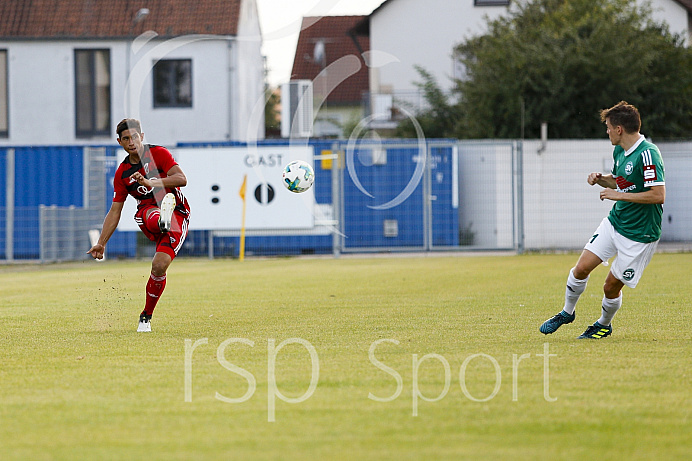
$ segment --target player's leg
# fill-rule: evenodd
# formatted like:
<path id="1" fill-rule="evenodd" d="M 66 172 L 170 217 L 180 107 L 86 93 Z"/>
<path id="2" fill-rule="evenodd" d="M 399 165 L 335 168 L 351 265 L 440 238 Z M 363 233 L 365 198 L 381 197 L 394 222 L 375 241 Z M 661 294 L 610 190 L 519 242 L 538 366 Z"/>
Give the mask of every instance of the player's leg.
<path id="1" fill-rule="evenodd" d="M 157 234 L 166 233 L 171 230 L 176 202 L 175 196 L 171 193 L 167 193 L 162 201 L 160 207 L 151 206 L 139 213 L 140 217 L 138 222 L 141 222 L 140 226 L 144 232 L 145 228 L 149 234 Z"/>
<path id="2" fill-rule="evenodd" d="M 585 291 L 589 276 L 589 274 L 603 261 L 591 251 L 584 249 L 576 265 L 570 270 L 567 281 L 565 291 L 565 303 L 562 310 L 557 314 L 544 322 L 538 330 L 544 334 L 553 334 L 561 325 L 572 323 L 576 317 L 574 313 L 576 305 L 581 294 Z"/>
<path id="3" fill-rule="evenodd" d="M 144 310 L 140 313 L 140 323 L 137 331 L 151 331 L 151 327 L 150 322 L 155 308 L 166 286 L 166 276 L 167 270 L 173 259 L 167 252 L 157 251 L 152 261 L 152 267 L 150 277 L 147 283 L 145 292 L 146 294 Z"/>
<path id="4" fill-rule="evenodd" d="M 609 272 L 604 285 L 604 296 L 602 300 L 602 310 L 601 317 L 582 334 L 579 338 L 599 339 L 609 336 L 612 332 L 611 322 L 616 313 L 622 305 L 622 290 L 624 283 L 615 277 L 612 272 Z"/>
<path id="5" fill-rule="evenodd" d="M 635 242 L 617 234 L 615 238 L 618 254 L 607 277 L 603 288 L 604 292 L 601 317 L 578 338 L 600 339 L 608 336 L 613 332 L 612 320 L 622 305 L 622 289 L 625 285 L 631 288 L 635 288 L 644 270 L 650 261 L 655 251 L 658 242 L 647 243 Z"/>
<path id="6" fill-rule="evenodd" d="M 152 261 L 152 265 L 151 274 L 146 286 L 145 308 L 140 315 L 140 319 L 138 331 L 151 331 L 151 326 L 150 322 L 155 308 L 166 286 L 166 275 L 169 267 L 185 240 L 188 230 L 188 217 L 177 212 L 172 216 L 173 223 L 172 230 L 164 234 L 158 234 L 156 253 Z"/>
<path id="7" fill-rule="evenodd" d="M 152 262 L 152 268 L 150 277 L 146 287 L 146 291 L 147 295 L 144 312 L 151 317 L 158 301 L 165 288 L 166 282 L 166 273 L 173 259 L 167 252 L 156 252 Z"/>
<path id="8" fill-rule="evenodd" d="M 157 243 L 162 234 L 159 226 L 161 211 L 159 207 L 152 205 L 150 206 L 144 207 L 138 210 L 135 216 L 135 220 L 141 230 L 149 240 Z"/>
<path id="9" fill-rule="evenodd" d="M 565 297 L 565 303 L 563 310 L 569 314 L 573 314 L 580 296 L 585 290 L 590 274 L 596 267 L 604 262 L 601 258 L 588 249 L 584 249 L 575 267 L 570 270 L 566 286 Z"/>
<path id="10" fill-rule="evenodd" d="M 151 207 L 146 210 L 145 214 L 145 218 L 143 222 L 144 225 L 149 232 L 153 234 L 158 234 L 162 232 L 159 227 L 159 223 L 161 214 L 160 209 L 156 207 Z"/>
<path id="11" fill-rule="evenodd" d="M 165 288 L 167 271 L 173 259 L 167 252 L 156 252 L 152 262 L 152 268 L 150 278 L 147 284 L 147 300 L 145 308 L 145 312 L 149 315 L 152 315 L 159 298 Z"/>
<path id="12" fill-rule="evenodd" d="M 575 308 L 581 294 L 585 291 L 590 273 L 600 264 L 605 262 L 616 253 L 616 249 L 613 240 L 614 229 L 606 217 L 585 246 L 575 266 L 570 270 L 565 289 L 565 300 L 563 308 L 559 313 L 547 320 L 540 326 L 539 331 L 544 334 L 554 333 L 561 325 L 572 323 L 575 319 Z"/>
<path id="13" fill-rule="evenodd" d="M 615 277 L 612 272 L 609 272 L 604 285 L 604 295 L 602 303 L 602 314 L 598 321 L 598 323 L 604 326 L 609 326 L 616 313 L 622 304 L 622 288 L 624 287 L 624 283 Z"/>
<path id="14" fill-rule="evenodd" d="M 613 275 L 610 271 L 604 285 L 604 296 L 602 302 L 602 312 L 601 316 L 594 324 L 589 326 L 582 335 L 577 338 L 582 339 L 600 339 L 609 336 L 612 332 L 611 322 L 617 311 L 621 306 L 622 302 L 622 294 L 621 290 L 624 284 Z"/>

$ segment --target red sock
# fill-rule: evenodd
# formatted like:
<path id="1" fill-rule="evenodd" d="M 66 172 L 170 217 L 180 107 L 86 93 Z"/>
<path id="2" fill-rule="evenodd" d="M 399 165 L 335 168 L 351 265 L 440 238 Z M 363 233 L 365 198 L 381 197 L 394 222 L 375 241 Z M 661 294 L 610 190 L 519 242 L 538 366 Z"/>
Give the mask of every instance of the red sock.
<path id="1" fill-rule="evenodd" d="M 148 315 L 152 315 L 158 301 L 165 288 L 166 282 L 166 275 L 160 276 L 154 276 L 152 273 L 146 287 L 146 298 L 145 307 L 143 313 Z"/>
<path id="2" fill-rule="evenodd" d="M 150 232 L 155 233 L 160 233 L 161 231 L 159 227 L 159 222 L 160 212 L 157 208 L 156 210 L 152 211 L 146 219 L 145 222 L 146 227 Z"/>

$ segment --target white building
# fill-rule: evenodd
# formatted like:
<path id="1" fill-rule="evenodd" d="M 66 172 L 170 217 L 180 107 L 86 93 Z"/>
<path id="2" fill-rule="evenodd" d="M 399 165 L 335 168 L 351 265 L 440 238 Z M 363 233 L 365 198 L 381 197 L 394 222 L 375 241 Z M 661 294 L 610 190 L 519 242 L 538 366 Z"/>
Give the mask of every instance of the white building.
<path id="1" fill-rule="evenodd" d="M 245 140 L 264 138 L 264 62 L 261 53 L 261 35 L 255 0 L 200 0 L 193 2 L 178 0 L 151 0 L 121 4 L 103 0 L 51 0 L 42 2 L 42 9 L 25 0 L 4 0 L 0 6 L 0 128 L 0 145 L 113 144 L 117 122 L 126 117 L 139 118 L 150 142 L 172 146 L 179 142 Z"/>
<path id="2" fill-rule="evenodd" d="M 452 77 L 458 77 L 460 70 L 452 58 L 453 48 L 462 41 L 485 32 L 486 18 L 495 19 L 506 13 L 511 0 L 430 0 L 423 2 L 416 0 L 386 0 L 369 15 L 368 19 L 357 27 L 359 33 L 369 35 L 371 53 L 370 72 L 370 91 L 374 94 L 394 94 L 406 100 L 405 92 L 419 92 L 414 83 L 422 80 L 414 66 L 419 65 L 433 74 L 442 88 L 451 89 Z M 672 32 L 681 33 L 689 37 L 692 14 L 692 0 L 651 0 L 655 20 L 667 22 Z"/>
<path id="3" fill-rule="evenodd" d="M 291 74 L 293 85 L 285 85 L 281 95 L 287 97 L 282 107 L 285 111 L 282 120 L 282 133 L 284 137 L 305 135 L 315 137 L 339 137 L 344 135 L 344 127 L 350 123 L 356 124 L 363 116 L 362 109 L 364 98 L 368 91 L 368 68 L 364 59 L 369 51 L 368 37 L 349 34 L 350 30 L 366 17 L 362 16 L 303 17 Z M 295 101 L 299 83 L 294 80 L 309 82 L 313 97 L 313 124 L 307 129 L 300 129 L 301 120 L 311 114 L 296 114 L 295 108 L 290 102 Z M 294 95 L 289 94 L 292 87 Z"/>

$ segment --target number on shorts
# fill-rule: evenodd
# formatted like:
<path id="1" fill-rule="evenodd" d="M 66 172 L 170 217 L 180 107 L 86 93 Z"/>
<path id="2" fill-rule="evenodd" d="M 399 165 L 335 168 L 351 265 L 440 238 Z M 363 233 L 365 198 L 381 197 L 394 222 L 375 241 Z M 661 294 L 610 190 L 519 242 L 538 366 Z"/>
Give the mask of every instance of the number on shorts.
<path id="1" fill-rule="evenodd" d="M 596 238 L 597 238 L 599 234 L 594 234 L 592 238 L 589 243 L 593 243 Z"/>

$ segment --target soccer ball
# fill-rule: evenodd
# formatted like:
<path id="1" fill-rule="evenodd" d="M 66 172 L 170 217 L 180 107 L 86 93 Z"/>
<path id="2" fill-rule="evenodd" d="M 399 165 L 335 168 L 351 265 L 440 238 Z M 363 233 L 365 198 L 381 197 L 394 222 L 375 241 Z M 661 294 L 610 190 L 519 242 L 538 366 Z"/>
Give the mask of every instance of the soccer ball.
<path id="1" fill-rule="evenodd" d="M 290 191 L 296 193 L 302 193 L 309 189 L 314 184 L 314 172 L 311 166 L 305 162 L 298 159 L 287 164 L 283 170 L 282 176 L 284 186 Z"/>

